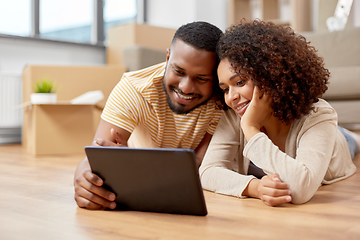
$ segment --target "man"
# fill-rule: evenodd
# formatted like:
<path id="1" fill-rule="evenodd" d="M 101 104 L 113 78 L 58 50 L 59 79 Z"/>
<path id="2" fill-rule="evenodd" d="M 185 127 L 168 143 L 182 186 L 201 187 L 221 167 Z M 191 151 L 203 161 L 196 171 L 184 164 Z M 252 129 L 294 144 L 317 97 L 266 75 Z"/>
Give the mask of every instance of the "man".
<path id="1" fill-rule="evenodd" d="M 216 51 L 216 45 L 222 33 L 220 29 L 206 22 L 194 22 L 182 26 L 177 30 L 172 41 L 171 48 L 167 50 L 166 62 L 138 71 L 125 73 L 119 83 L 113 90 L 109 97 L 101 117 L 101 120 L 94 138 L 94 145 L 121 146 L 142 147 L 181 148 L 194 149 L 198 164 L 200 164 L 222 112 L 217 108 L 213 92 L 217 81 L 216 73 L 218 62 Z M 78 166 L 75 173 L 75 199 L 79 207 L 94 209 L 116 208 L 115 194 L 104 189 L 102 179 L 91 172 L 88 161 L 86 157 Z"/>

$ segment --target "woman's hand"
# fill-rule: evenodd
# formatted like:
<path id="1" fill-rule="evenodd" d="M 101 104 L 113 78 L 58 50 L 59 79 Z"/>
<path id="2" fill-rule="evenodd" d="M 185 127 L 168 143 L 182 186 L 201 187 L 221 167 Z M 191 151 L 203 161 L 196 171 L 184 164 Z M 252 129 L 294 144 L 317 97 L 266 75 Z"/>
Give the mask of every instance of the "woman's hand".
<path id="1" fill-rule="evenodd" d="M 289 184 L 281 182 L 278 174 L 274 174 L 270 175 L 266 175 L 260 179 L 253 179 L 249 184 L 247 188 L 245 189 L 243 194 L 251 197 L 255 197 L 261 199 L 266 205 L 271 206 L 278 206 L 283 204 L 292 200 L 291 195 L 290 188 Z"/>
<path id="2" fill-rule="evenodd" d="M 271 101 L 271 97 L 267 94 L 261 93 L 259 87 L 255 86 L 252 99 L 244 114 L 241 118 L 241 126 L 243 130 L 245 136 L 248 142 L 256 133 L 260 132 L 260 130 L 270 118 L 272 114 Z"/>

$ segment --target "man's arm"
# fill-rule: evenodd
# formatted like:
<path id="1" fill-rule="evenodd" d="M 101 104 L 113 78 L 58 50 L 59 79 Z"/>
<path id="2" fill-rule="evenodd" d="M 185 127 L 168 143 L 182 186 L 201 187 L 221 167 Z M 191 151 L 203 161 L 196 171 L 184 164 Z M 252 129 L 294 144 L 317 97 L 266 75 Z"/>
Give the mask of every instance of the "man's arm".
<path id="1" fill-rule="evenodd" d="M 198 146 L 195 150 L 195 152 L 197 164 L 198 168 L 200 166 L 207 149 L 211 140 L 212 136 L 212 135 L 208 133 L 207 132 Z"/>
<path id="2" fill-rule="evenodd" d="M 93 141 L 98 145 L 105 146 L 127 146 L 127 141 L 130 137 L 131 133 L 119 127 L 105 121 L 105 120 L 101 119 Z"/>
<path id="3" fill-rule="evenodd" d="M 92 173 L 87 157 L 85 157 L 76 168 L 74 179 L 75 199 L 79 207 L 81 207 L 95 210 L 100 209 L 110 208 L 112 209 L 116 207 L 115 201 L 115 194 L 107 190 L 102 187 L 103 181 L 100 177 Z M 97 130 L 94 139 L 93 145 L 112 146 L 127 146 L 127 141 L 131 134 L 131 133 L 125 130 L 105 121 L 101 119 Z"/>

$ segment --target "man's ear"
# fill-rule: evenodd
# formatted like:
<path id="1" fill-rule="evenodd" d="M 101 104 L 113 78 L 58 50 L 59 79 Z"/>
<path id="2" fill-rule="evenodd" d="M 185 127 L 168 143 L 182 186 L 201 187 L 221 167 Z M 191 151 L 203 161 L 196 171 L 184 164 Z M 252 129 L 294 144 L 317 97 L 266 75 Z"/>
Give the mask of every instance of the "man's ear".
<path id="1" fill-rule="evenodd" d="M 166 55 L 166 64 L 169 60 L 170 56 L 170 48 L 167 48 Z"/>

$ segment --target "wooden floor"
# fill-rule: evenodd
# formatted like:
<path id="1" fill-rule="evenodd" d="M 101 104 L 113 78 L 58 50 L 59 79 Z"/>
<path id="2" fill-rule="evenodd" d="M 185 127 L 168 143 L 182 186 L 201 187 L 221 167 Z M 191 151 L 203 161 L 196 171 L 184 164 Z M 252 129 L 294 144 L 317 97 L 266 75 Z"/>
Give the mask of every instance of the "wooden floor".
<path id="1" fill-rule="evenodd" d="M 20 145 L 5 145 L 0 147 L 0 239 L 140 239 L 278 239 L 360 239 L 360 153 L 355 158 L 355 162 L 359 170 L 351 177 L 345 180 L 334 184 L 321 187 L 311 201 L 302 205 L 287 204 L 276 208 L 265 206 L 261 201 L 254 199 L 240 199 L 204 191 L 209 214 L 205 217 L 177 215 L 154 213 L 124 211 L 91 211 L 78 208 L 73 198 L 73 175 L 75 168 L 84 155 L 49 157 L 32 157 L 26 154 Z"/>

